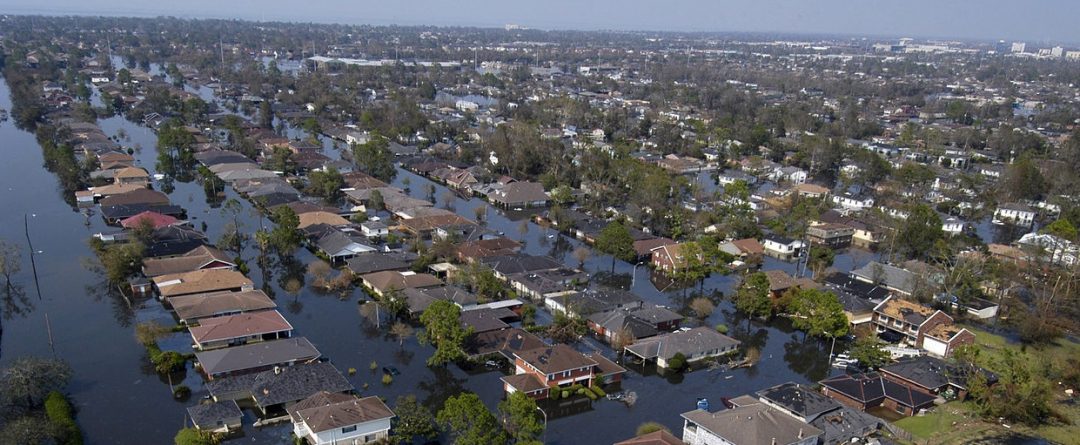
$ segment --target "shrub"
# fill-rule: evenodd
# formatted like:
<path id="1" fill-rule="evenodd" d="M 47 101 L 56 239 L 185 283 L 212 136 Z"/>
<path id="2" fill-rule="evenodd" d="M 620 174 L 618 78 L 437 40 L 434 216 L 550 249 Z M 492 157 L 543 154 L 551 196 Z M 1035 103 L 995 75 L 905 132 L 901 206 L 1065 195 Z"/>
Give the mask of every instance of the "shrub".
<path id="1" fill-rule="evenodd" d="M 182 399 L 188 397 L 191 393 L 191 389 L 185 385 L 179 385 L 174 388 L 173 393 L 174 398 L 178 399 Z"/>
<path id="2" fill-rule="evenodd" d="M 561 391 L 555 390 L 551 391 L 549 391 L 549 396 L 548 398 L 554 401 L 560 399 L 560 397 Z"/>
<path id="3" fill-rule="evenodd" d="M 649 421 L 639 425 L 636 431 L 637 435 L 643 435 L 654 432 L 663 430 L 664 431 L 668 431 L 668 428 L 661 424 L 653 421 Z"/>
<path id="4" fill-rule="evenodd" d="M 393 379 L 392 375 L 387 374 L 383 374 L 382 379 L 382 383 L 385 385 L 389 385 L 392 383 Z"/>
<path id="5" fill-rule="evenodd" d="M 374 371 L 378 369 L 378 365 L 377 361 L 374 360 L 370 363 L 369 368 L 372 371 Z"/>
<path id="6" fill-rule="evenodd" d="M 718 332 L 722 334 L 727 334 L 729 330 L 729 328 L 724 324 L 717 324 L 715 328 L 717 332 Z"/>
<path id="7" fill-rule="evenodd" d="M 606 392 L 598 386 L 594 386 L 593 385 L 592 390 L 598 397 L 604 397 L 606 396 Z"/>
<path id="8" fill-rule="evenodd" d="M 671 359 L 667 361 L 668 368 L 674 371 L 679 371 L 686 367 L 687 363 L 686 358 L 682 353 L 676 353 Z"/>
<path id="9" fill-rule="evenodd" d="M 50 392 L 45 401 L 46 416 L 52 425 L 56 426 L 58 443 L 62 445 L 81 445 L 83 441 L 82 433 L 74 419 L 73 409 L 69 402 L 64 395 L 57 391 Z"/>
<path id="10" fill-rule="evenodd" d="M 571 393 L 569 390 L 563 390 L 561 393 L 561 398 L 566 398 L 570 397 Z"/>
<path id="11" fill-rule="evenodd" d="M 348 375 L 353 376 L 351 375 L 355 375 L 357 373 L 357 369 L 355 367 L 351 367 L 349 368 L 348 369 Z"/>

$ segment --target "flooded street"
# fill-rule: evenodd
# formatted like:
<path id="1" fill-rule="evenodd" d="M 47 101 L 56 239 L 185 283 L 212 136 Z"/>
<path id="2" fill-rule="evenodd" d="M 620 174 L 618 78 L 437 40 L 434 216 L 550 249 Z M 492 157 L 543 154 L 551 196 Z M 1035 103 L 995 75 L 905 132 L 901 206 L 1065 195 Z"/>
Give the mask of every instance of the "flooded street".
<path id="1" fill-rule="evenodd" d="M 53 175 L 42 168 L 42 154 L 32 134 L 16 129 L 10 121 L 0 126 L 8 161 L 1 166 L 4 211 L 0 218 L 0 237 L 21 246 L 24 268 L 17 278 L 32 298 L 33 308 L 5 322 L 2 362 L 24 355 L 54 355 L 71 363 L 76 375 L 69 389 L 79 411 L 79 420 L 90 444 L 130 443 L 130 437 L 140 437 L 144 443 L 168 443 L 185 422 L 185 409 L 207 394 L 200 376 L 192 370 L 172 376 L 172 384 L 187 384 L 194 392 L 188 400 L 173 400 L 169 380 L 153 372 L 142 348 L 133 338 L 135 322 L 172 318 L 155 300 L 130 303 L 107 286 L 101 275 L 88 265 L 94 263 L 86 241 L 96 232 L 116 230 L 106 226 L 98 214 L 85 217 L 65 203 Z M 667 376 L 630 364 L 622 389 L 637 393 L 637 403 L 629 407 L 619 402 L 578 400 L 542 403 L 548 418 L 547 444 L 601 443 L 630 435 L 641 422 L 657 421 L 677 431 L 682 425 L 677 414 L 694 408 L 697 398 L 732 397 L 787 381 L 810 383 L 830 375 L 826 356 L 829 345 L 792 330 L 784 320 L 766 325 L 739 317 L 726 299 L 703 325 L 727 324 L 733 336 L 761 351 L 761 360 L 755 367 L 733 371 L 705 370 Z M 385 323 L 379 331 L 358 314 L 359 289 L 347 298 L 321 294 L 306 286 L 294 296 L 282 289 L 288 278 L 303 278 L 303 266 L 317 259 L 308 250 L 298 250 L 295 263 L 259 268 L 256 248 L 250 243 L 243 254 L 257 288 L 267 288 L 299 335 L 309 338 L 344 374 L 354 367 L 357 373 L 348 377 L 361 395 L 379 395 L 392 403 L 396 397 L 412 393 L 435 411 L 446 398 L 461 391 L 475 391 L 492 410 L 504 394 L 498 371 L 468 372 L 453 366 L 431 369 L 424 364 L 432 349 L 411 338 L 401 346 L 388 335 Z M 500 212 L 478 198 L 464 199 L 435 183 L 436 206 L 451 208 L 466 218 L 475 218 L 474 208 L 488 205 L 486 227 L 525 243 L 525 253 L 552 256 L 571 266 L 578 264 L 571 253 L 581 243 L 529 222 L 532 212 Z M 612 272 L 610 257 L 594 253 L 583 265 L 596 282 L 629 288 L 646 300 L 681 311 L 698 290 L 680 288 L 647 268 L 617 261 Z M 216 241 L 231 218 L 219 209 L 220 200 L 208 203 L 200 182 L 171 183 L 170 200 L 187 209 L 191 223 Z M 127 134 L 120 143 L 137 149 L 137 164 L 154 173 L 156 135 L 151 131 L 117 116 L 98 121 L 107 135 Z M 289 443 L 290 424 L 254 429 L 250 425 L 256 418 L 247 412 L 244 435 L 229 442 Z M 426 179 L 400 169 L 393 185 L 409 189 L 411 196 L 427 200 Z M 704 282 L 705 294 L 730 294 L 738 279 L 733 275 L 714 274 Z M 268 224 L 229 188 L 225 198 L 237 198 L 245 207 L 237 219 L 246 233 Z M 864 264 L 877 256 L 853 249 L 837 255 L 835 268 L 846 271 Z M 387 387 L 380 382 L 381 373 L 368 370 L 374 361 L 379 367 L 392 364 L 403 372 Z M 23 222 L 26 215 L 42 297 L 38 301 Z M 191 341 L 182 333 L 161 342 L 166 349 L 185 350 Z M 591 338 L 576 346 L 584 351 L 597 350 L 614 359 L 614 351 Z M 795 265 L 767 259 L 763 268 L 794 272 Z M 0 107 L 11 108 L 6 84 L 0 88 Z M 325 153 L 335 159 L 341 155 L 324 139 Z M 46 323 L 46 315 L 52 332 L 52 345 Z M 296 129 L 289 134 L 303 137 Z"/>

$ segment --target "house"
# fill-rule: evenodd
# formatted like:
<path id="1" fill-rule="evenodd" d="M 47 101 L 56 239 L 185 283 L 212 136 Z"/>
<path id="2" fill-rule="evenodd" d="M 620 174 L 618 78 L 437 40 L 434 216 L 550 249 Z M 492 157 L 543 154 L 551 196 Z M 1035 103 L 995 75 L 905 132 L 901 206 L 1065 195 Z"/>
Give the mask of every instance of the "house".
<path id="1" fill-rule="evenodd" d="M 361 233 L 369 239 L 378 238 L 386 238 L 389 234 L 389 229 L 388 225 L 380 221 L 367 221 L 360 224 Z"/>
<path id="2" fill-rule="evenodd" d="M 831 283 L 827 283 L 826 287 L 828 291 L 836 295 L 843 308 L 844 314 L 853 326 L 857 326 L 872 322 L 873 317 L 873 310 L 877 303 L 872 300 L 852 292 L 845 288 Z"/>
<path id="3" fill-rule="evenodd" d="M 752 185 L 756 183 L 758 179 L 757 177 L 740 170 L 726 170 L 726 171 L 719 173 L 717 177 L 719 184 L 724 186 L 732 184 L 736 182 L 741 181 L 748 185 Z"/>
<path id="4" fill-rule="evenodd" d="M 590 356 L 581 353 L 566 345 L 556 344 L 514 353 L 515 374 L 502 378 L 506 393 L 523 392 L 533 398 L 547 398 L 551 388 L 568 387 L 577 383 L 590 388 L 594 383 L 596 378 L 605 379 L 613 383 L 619 380 L 625 369 L 597 354 Z"/>
<path id="5" fill-rule="evenodd" d="M 763 249 L 765 254 L 782 260 L 789 261 L 800 256 L 806 245 L 802 240 L 792 239 L 774 234 L 770 234 L 764 238 Z"/>
<path id="6" fill-rule="evenodd" d="M 950 235 L 958 235 L 963 233 L 965 229 L 966 225 L 963 221 L 955 217 L 947 217 L 943 222 L 942 226 L 942 230 L 946 233 Z"/>
<path id="7" fill-rule="evenodd" d="M 847 247 L 851 245 L 853 236 L 855 231 L 854 228 L 842 224 L 814 222 L 808 227 L 806 232 L 807 238 L 811 245 L 817 245 L 837 249 Z"/>
<path id="8" fill-rule="evenodd" d="M 299 222 L 298 229 L 303 229 L 309 226 L 320 224 L 325 224 L 334 227 L 346 226 L 350 224 L 350 221 L 339 215 L 324 211 L 316 211 L 299 214 L 298 216 Z"/>
<path id="9" fill-rule="evenodd" d="M 683 317 L 679 314 L 659 306 L 651 305 L 633 309 L 619 309 L 591 314 L 587 318 L 587 326 L 599 337 L 611 344 L 630 344 L 636 340 L 651 337 L 663 332 L 667 332 L 678 329 Z"/>
<path id="10" fill-rule="evenodd" d="M 814 421 L 820 416 L 839 407 L 838 403 L 806 387 L 792 382 L 788 382 L 758 391 L 756 394 L 762 403 L 777 409 L 803 422 L 809 423 Z"/>
<path id="11" fill-rule="evenodd" d="M 656 360 L 658 367 L 667 368 L 670 360 L 677 354 L 682 354 L 688 363 L 734 353 L 741 342 L 707 327 L 697 327 L 686 331 L 665 334 L 637 341 L 630 345 L 625 347 L 625 351 L 644 360 Z"/>
<path id="12" fill-rule="evenodd" d="M 269 412 L 278 412 L 285 411 L 299 402 L 319 392 L 336 393 L 350 393 L 355 389 L 335 366 L 327 362 L 314 361 L 285 367 L 276 367 L 260 372 L 219 378 L 206 383 L 206 388 L 214 401 L 234 400 L 246 405 L 254 405 L 264 417 Z"/>
<path id="13" fill-rule="evenodd" d="M 660 430 L 650 433 L 640 435 L 630 439 L 614 443 L 613 445 L 683 445 L 683 442 L 677 437 L 666 430 Z"/>
<path id="14" fill-rule="evenodd" d="M 112 206 L 142 204 L 150 206 L 160 206 L 169 205 L 170 201 L 167 195 L 161 192 L 142 187 L 137 187 L 125 193 L 110 195 L 101 199 L 99 203 L 103 208 Z"/>
<path id="15" fill-rule="evenodd" d="M 845 209 L 854 210 L 863 210 L 871 208 L 874 206 L 874 199 L 869 194 L 863 193 L 853 193 L 850 191 L 845 191 L 832 196 L 832 202 L 840 206 Z"/>
<path id="16" fill-rule="evenodd" d="M 543 302 L 549 297 L 556 297 L 562 295 L 588 283 L 589 275 L 582 271 L 565 268 L 532 272 L 515 273 L 507 276 L 507 280 L 510 285 L 519 295 L 538 302 Z"/>
<path id="17" fill-rule="evenodd" d="M 145 187 L 149 184 L 150 180 L 149 174 L 144 169 L 136 167 L 127 167 L 114 170 L 113 173 L 113 180 L 114 184 L 132 185 L 136 185 L 141 187 Z"/>
<path id="18" fill-rule="evenodd" d="M 573 292 L 560 293 L 546 297 L 544 301 L 545 306 L 553 313 L 563 313 L 572 317 L 584 317 L 594 313 L 620 309 L 634 309 L 642 307 L 643 303 L 641 298 L 629 291 L 606 287 L 604 288 L 590 289 L 581 293 Z"/>
<path id="19" fill-rule="evenodd" d="M 143 260 L 142 272 L 147 277 L 151 278 L 163 275 L 173 274 L 212 269 L 235 270 L 236 265 L 222 250 L 209 246 L 199 246 L 180 256 L 165 258 L 150 258 Z"/>
<path id="20" fill-rule="evenodd" d="M 360 277 L 364 285 L 379 297 L 383 297 L 388 293 L 394 290 L 403 290 L 409 288 L 420 288 L 440 286 L 444 283 L 433 275 L 408 271 L 404 272 L 388 270 L 363 275 Z"/>
<path id="21" fill-rule="evenodd" d="M 193 340 L 195 349 L 203 351 L 258 342 L 289 338 L 293 329 L 292 325 L 276 310 L 264 310 L 202 319 L 197 326 L 189 326 L 189 332 Z"/>
<path id="22" fill-rule="evenodd" d="M 309 445 L 366 444 L 387 439 L 391 425 L 391 419 L 396 416 L 379 397 L 373 396 L 362 398 L 349 394 L 324 392 L 314 394 L 290 407 L 288 411 L 293 424 L 293 432 L 296 437 L 303 438 Z"/>
<path id="23" fill-rule="evenodd" d="M 887 264 L 880 263 L 872 261 L 864 266 L 851 272 L 852 277 L 864 282 L 881 286 L 894 293 L 905 296 L 910 296 L 916 291 L 916 279 L 914 274 L 907 270 Z"/>
<path id="24" fill-rule="evenodd" d="M 488 257 L 497 256 L 515 255 L 520 252 L 522 245 L 518 242 L 506 237 L 501 237 L 497 238 L 484 239 L 462 242 L 457 245 L 457 256 L 460 261 L 469 262 Z"/>
<path id="25" fill-rule="evenodd" d="M 253 282 L 239 272 L 227 269 L 202 269 L 189 272 L 162 275 L 154 277 L 152 280 L 160 296 L 166 299 L 179 296 L 212 292 L 217 291 L 248 291 L 253 289 Z"/>
<path id="26" fill-rule="evenodd" d="M 436 287 L 416 288 L 409 288 L 402 290 L 402 294 L 406 298 L 410 315 L 417 315 L 423 312 L 429 306 L 436 301 L 441 300 L 451 301 L 462 309 L 470 308 L 477 305 L 478 299 L 476 295 L 468 292 L 456 286 L 440 286 Z"/>
<path id="27" fill-rule="evenodd" d="M 763 404 L 753 404 L 711 413 L 700 409 L 682 414 L 684 425 L 682 436 L 683 442 L 690 445 L 712 445 L 716 444 L 733 445 L 816 445 L 823 432 L 819 429 L 790 416 L 771 406 Z"/>
<path id="28" fill-rule="evenodd" d="M 481 263 L 491 268 L 495 275 L 498 279 L 506 280 L 510 275 L 524 273 L 554 270 L 564 267 L 561 263 L 551 257 L 545 256 L 538 256 L 522 254 L 507 255 L 491 256 L 480 258 Z"/>
<path id="29" fill-rule="evenodd" d="M 778 182 L 783 181 L 789 182 L 795 184 L 802 184 L 807 180 L 808 176 L 807 172 L 797 167 L 787 166 L 789 167 L 779 167 L 772 171 L 768 176 L 770 180 Z"/>
<path id="30" fill-rule="evenodd" d="M 922 348 L 931 355 L 939 357 L 950 357 L 956 349 L 961 346 L 974 344 L 976 335 L 964 328 L 949 324 L 939 324 L 928 330 L 925 334 L 923 341 Z"/>
<path id="31" fill-rule="evenodd" d="M 997 376 L 990 372 L 983 369 L 952 364 L 939 358 L 927 356 L 922 356 L 901 361 L 882 367 L 879 372 L 884 379 L 895 382 L 917 391 L 943 397 L 944 399 L 965 398 L 968 392 L 968 380 L 973 374 L 978 373 L 985 377 L 987 384 L 992 385 L 997 382 Z"/>
<path id="32" fill-rule="evenodd" d="M 543 207 L 547 205 L 549 197 L 545 191 L 542 184 L 534 182 L 523 182 L 516 181 L 505 184 L 500 188 L 488 193 L 488 199 L 494 204 L 506 208 L 516 208 Z"/>
<path id="33" fill-rule="evenodd" d="M 633 243 L 633 248 L 638 259 L 643 259 L 651 261 L 653 251 L 658 248 L 669 245 L 677 244 L 675 241 L 670 239 L 661 237 L 659 238 L 654 237 L 640 240 L 635 240 Z"/>
<path id="34" fill-rule="evenodd" d="M 120 221 L 120 225 L 126 229 L 139 229 L 145 227 L 149 227 L 155 229 L 171 226 L 180 222 L 177 218 L 152 211 L 152 210 L 145 211 Z"/>
<path id="35" fill-rule="evenodd" d="M 242 413 L 237 403 L 233 400 L 226 400 L 218 402 L 204 403 L 193 406 L 187 408 L 188 416 L 195 428 L 202 431 L 215 432 L 226 432 L 241 429 Z"/>
<path id="36" fill-rule="evenodd" d="M 252 290 L 236 292 L 214 292 L 188 295 L 170 298 L 167 302 L 174 312 L 180 323 L 185 324 L 191 324 L 206 318 L 218 317 L 273 309 L 277 307 L 276 303 L 272 300 L 261 290 Z"/>
<path id="37" fill-rule="evenodd" d="M 656 269 L 668 274 L 674 273 L 687 267 L 687 258 L 683 257 L 682 248 L 683 244 L 670 244 L 662 245 L 653 249 L 651 256 L 651 263 Z"/>
<path id="38" fill-rule="evenodd" d="M 1002 225 L 1006 224 L 1024 227 L 1032 227 L 1036 214 L 1035 210 L 1025 204 L 1015 203 L 1006 203 L 998 206 L 994 213 L 992 220 L 992 224 Z"/>
<path id="39" fill-rule="evenodd" d="M 875 307 L 872 323 L 879 334 L 889 332 L 915 347 L 924 348 L 924 341 L 927 335 L 941 325 L 951 325 L 953 321 L 952 317 L 939 310 L 923 306 L 917 303 L 893 297 L 889 297 Z M 942 350 L 938 347 L 937 352 L 950 352 L 952 348 L 947 346 Z M 958 338 L 957 341 L 965 341 L 965 338 Z M 945 334 L 938 332 L 939 336 Z"/>
<path id="40" fill-rule="evenodd" d="M 319 251 L 328 257 L 332 265 L 337 265 L 352 257 L 362 254 L 376 251 L 376 249 L 361 243 L 343 231 L 337 230 L 332 230 L 319 238 L 315 244 Z"/>
<path id="41" fill-rule="evenodd" d="M 889 379 L 882 378 L 878 372 L 867 374 L 843 374 L 823 380 L 820 384 L 824 395 L 845 405 L 863 411 L 880 406 L 904 416 L 913 416 L 921 410 L 933 407 L 936 396 L 923 390 L 901 384 Z"/>
<path id="42" fill-rule="evenodd" d="M 360 275 L 384 271 L 403 271 L 408 270 L 411 266 L 412 262 L 416 260 L 417 256 L 413 253 L 395 252 L 375 252 L 364 256 L 351 258 L 346 261 L 346 266 L 353 274 Z"/>
<path id="43" fill-rule="evenodd" d="M 320 357 L 321 353 L 305 337 L 292 337 L 294 338 L 263 342 L 213 350 L 196 352 L 196 361 L 199 369 L 211 380 L 232 375 L 238 375 L 269 370 L 278 367 L 284 367 L 299 363 L 312 361 Z"/>
<path id="44" fill-rule="evenodd" d="M 1076 264 L 1080 258 L 1080 247 L 1068 240 L 1052 234 L 1044 233 L 1026 233 L 1015 244 L 1024 251 L 1033 253 L 1048 263 L 1068 266 L 1072 266 Z"/>
<path id="45" fill-rule="evenodd" d="M 803 197 L 815 199 L 824 197 L 828 195 L 830 189 L 819 185 L 807 183 L 802 183 L 794 186 L 792 189 L 799 197 Z"/>

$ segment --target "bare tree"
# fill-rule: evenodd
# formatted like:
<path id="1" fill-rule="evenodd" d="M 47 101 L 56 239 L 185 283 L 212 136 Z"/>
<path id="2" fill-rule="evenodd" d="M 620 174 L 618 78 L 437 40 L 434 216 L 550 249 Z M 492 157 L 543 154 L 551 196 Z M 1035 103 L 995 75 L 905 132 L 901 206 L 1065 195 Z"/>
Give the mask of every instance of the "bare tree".
<path id="1" fill-rule="evenodd" d="M 591 250 L 586 247 L 582 246 L 575 249 L 572 253 L 573 257 L 578 261 L 578 265 L 579 269 L 582 268 L 587 260 L 591 255 Z"/>
<path id="2" fill-rule="evenodd" d="M 703 297 L 699 297 L 692 300 L 690 304 L 690 308 L 700 319 L 704 319 L 711 315 L 715 309 L 715 305 L 707 298 Z"/>
<path id="3" fill-rule="evenodd" d="M 405 322 L 398 321 L 393 324 L 390 330 L 390 334 L 396 338 L 399 342 L 399 347 L 403 347 L 403 342 L 413 335 L 414 329 Z"/>
<path id="4" fill-rule="evenodd" d="M 327 287 L 328 283 L 327 281 L 332 270 L 329 264 L 320 259 L 316 259 L 307 266 L 307 270 L 313 277 L 311 285 L 318 288 L 323 288 Z"/>

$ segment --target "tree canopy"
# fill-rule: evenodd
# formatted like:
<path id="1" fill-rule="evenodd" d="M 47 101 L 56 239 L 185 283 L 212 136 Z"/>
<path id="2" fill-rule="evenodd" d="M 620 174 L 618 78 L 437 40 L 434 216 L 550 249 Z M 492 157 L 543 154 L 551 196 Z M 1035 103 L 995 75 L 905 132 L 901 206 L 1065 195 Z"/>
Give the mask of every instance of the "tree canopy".
<path id="1" fill-rule="evenodd" d="M 504 430 L 500 427 L 496 418 L 484 405 L 478 396 L 474 393 L 462 393 L 447 400 L 437 415 L 437 420 L 453 438 L 452 445 L 485 445 L 502 444 L 507 441 L 507 436 Z"/>
<path id="2" fill-rule="evenodd" d="M 439 366 L 447 363 L 465 358 L 464 343 L 471 333 L 471 329 L 462 328 L 460 321 L 460 308 L 452 302 L 444 300 L 438 300 L 433 303 L 421 314 L 420 319 L 425 328 L 418 337 L 421 342 L 433 344 L 437 349 L 427 361 L 428 366 Z"/>

